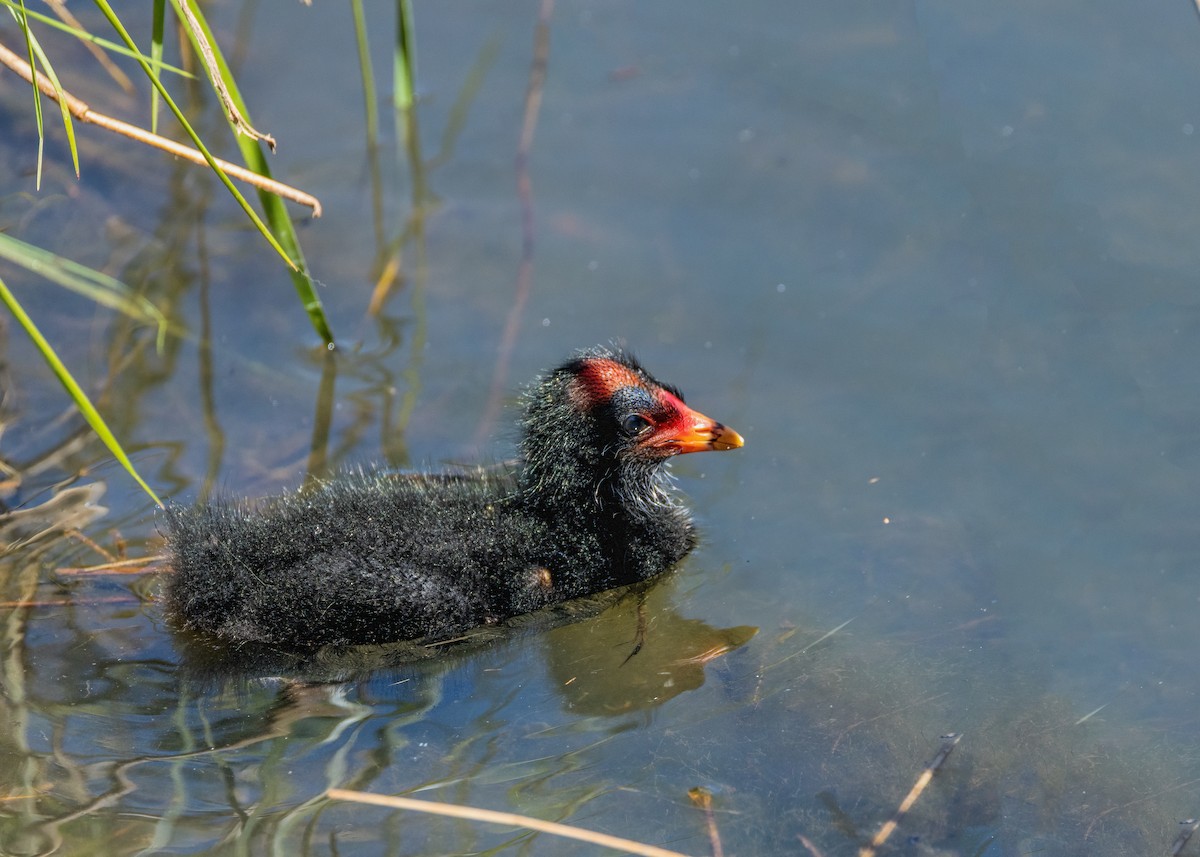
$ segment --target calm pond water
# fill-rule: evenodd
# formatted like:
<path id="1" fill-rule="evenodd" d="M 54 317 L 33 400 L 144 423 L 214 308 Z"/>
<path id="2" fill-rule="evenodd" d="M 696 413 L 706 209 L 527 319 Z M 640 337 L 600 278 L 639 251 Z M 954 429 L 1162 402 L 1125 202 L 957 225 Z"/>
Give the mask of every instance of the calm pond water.
<path id="1" fill-rule="evenodd" d="M 1200 22 L 1187 2 L 559 3 L 551 21 L 548 72 L 529 165 L 536 216 L 532 286 L 510 351 L 501 342 L 520 279 L 522 232 L 514 165 L 533 53 L 537 3 L 416 4 L 421 171 L 415 175 L 388 108 L 393 16 L 381 6 L 367 11 L 384 119 L 376 157 L 366 147 L 351 15 L 343 3 L 208 5 L 260 127 L 280 140 L 274 173 L 323 200 L 321 220 L 295 213 L 340 349 L 323 353 L 279 264 L 224 191 L 202 172 L 80 126 L 83 179 L 74 180 L 60 130 L 51 130 L 43 190 L 33 192 L 36 135 L 26 88 L 0 76 L 0 230 L 113 274 L 145 294 L 175 325 L 161 352 L 151 331 L 3 262 L 0 273 L 88 387 L 156 490 L 182 503 L 210 493 L 257 497 L 301 484 L 307 473 L 366 463 L 421 467 L 511 455 L 511 410 L 488 408 L 574 349 L 620 338 L 700 409 L 740 430 L 745 450 L 679 462 L 676 471 L 704 530 L 703 546 L 645 594 L 647 646 L 630 661 L 637 597 L 590 605 L 575 622 L 534 624 L 436 660 L 400 665 L 384 651 L 318 669 L 341 684 L 217 680 L 186 655 L 162 617 L 157 574 L 78 574 L 106 552 L 140 558 L 161 549 L 153 507 L 87 431 L 12 319 L 0 319 L 5 518 L 1 518 L 0 854 L 595 854 L 596 847 L 506 828 L 329 800 L 331 786 L 536 815 L 697 855 L 713 853 L 707 824 L 688 791 L 707 788 L 726 855 L 856 854 L 895 811 L 949 732 L 964 736 L 880 853 L 986 855 L 1171 854 L 1185 820 L 1200 815 L 1200 675 L 1197 670 L 1200 443 L 1200 133 Z M 48 34 L 66 84 L 98 109 L 148 125 L 148 98 L 119 96 L 81 50 Z M 219 107 L 175 82 L 203 129 L 221 140 Z M 391 262 L 399 274 L 378 318 L 366 311 Z M 428 188 L 423 218 L 414 218 L 413 186 Z"/>

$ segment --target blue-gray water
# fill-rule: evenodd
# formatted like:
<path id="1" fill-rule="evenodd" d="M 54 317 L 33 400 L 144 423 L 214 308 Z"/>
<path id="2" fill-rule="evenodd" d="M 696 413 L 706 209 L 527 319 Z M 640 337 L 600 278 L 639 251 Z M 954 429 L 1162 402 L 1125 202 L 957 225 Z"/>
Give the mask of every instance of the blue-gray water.
<path id="1" fill-rule="evenodd" d="M 30 513 L 4 524 L 0 853 L 592 854 L 593 848 L 507 829 L 324 800 L 330 786 L 533 814 L 698 855 L 711 853 L 705 820 L 687 790 L 709 788 L 726 854 L 854 854 L 893 813 L 948 732 L 965 736 L 886 846 L 887 853 L 987 855 L 1165 855 L 1200 804 L 1197 671 L 1200 294 L 1195 275 L 1200 218 L 1200 21 L 1190 3 L 558 3 L 551 22 L 548 74 L 529 166 L 535 207 L 534 281 L 502 388 L 506 395 L 575 348 L 621 338 L 695 406 L 745 435 L 744 450 L 680 461 L 676 471 L 705 534 L 702 547 L 647 595 L 647 646 L 623 664 L 638 629 L 631 600 L 597 616 L 333 688 L 254 684 L 220 692 L 188 682 L 152 576 L 79 576 L 63 569 L 101 561 L 75 534 L 18 544 L 48 503 L 101 548 L 138 557 L 159 550 L 152 506 L 80 424 L 22 332 L 4 317 L 0 454 L 8 506 Z M 91 391 L 156 491 L 185 502 L 205 491 L 254 497 L 300 484 L 309 465 L 429 466 L 512 454 L 511 410 L 485 420 L 502 334 L 518 281 L 522 239 L 514 163 L 533 51 L 536 3 L 417 3 L 418 113 L 431 204 L 413 230 L 412 173 L 389 110 L 391 11 L 367 9 L 384 121 L 376 171 L 366 151 L 351 13 L 340 4 L 215 4 L 209 12 L 259 126 L 279 139 L 274 175 L 318 195 L 326 212 L 299 232 L 341 348 L 322 355 L 282 266 L 208 175 L 80 125 L 83 179 L 76 181 L 52 110 L 43 190 L 33 192 L 36 140 L 27 87 L 0 76 L 0 230 L 108 272 L 143 291 L 179 325 L 160 354 L 151 333 L 6 262 L 0 273 Z M 148 124 L 148 97 L 119 97 L 81 51 L 44 34 L 62 53 L 63 82 L 99 109 Z M 386 259 L 399 260 L 401 277 L 378 322 L 365 312 Z M 206 134 L 225 140 L 212 98 L 194 112 Z M 63 488 L 104 483 L 103 498 Z M 400 254 L 382 250 L 408 227 Z"/>

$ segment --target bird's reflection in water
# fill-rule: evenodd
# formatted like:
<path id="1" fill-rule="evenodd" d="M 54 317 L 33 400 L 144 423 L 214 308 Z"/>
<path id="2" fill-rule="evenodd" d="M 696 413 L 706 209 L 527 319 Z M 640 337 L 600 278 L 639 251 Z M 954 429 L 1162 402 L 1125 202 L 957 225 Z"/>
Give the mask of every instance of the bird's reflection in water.
<path id="1" fill-rule="evenodd" d="M 551 679 L 565 709 L 581 715 L 617 715 L 656 706 L 705 682 L 705 664 L 747 643 L 758 630 L 753 627 L 714 628 L 703 621 L 681 617 L 671 601 L 671 588 L 660 579 L 566 603 L 447 641 L 415 641 L 383 645 L 328 647 L 305 653 L 250 646 L 229 648 L 202 637 L 179 635 L 182 681 L 191 691 L 246 690 L 267 683 L 281 683 L 278 715 L 290 720 L 301 712 L 286 712 L 297 707 L 319 717 L 331 705 L 341 711 L 353 684 L 352 697 L 366 704 L 431 704 L 442 695 L 436 690 L 442 676 L 476 658 L 507 646 L 526 646 L 539 638 Z"/>
<path id="2" fill-rule="evenodd" d="M 548 667 L 566 707 L 577 714 L 614 715 L 655 707 L 678 695 L 704 685 L 706 664 L 746 644 L 759 630 L 750 626 L 715 628 L 703 621 L 681 617 L 670 601 L 670 586 L 653 587 L 640 598 L 627 598 L 590 620 L 557 627 L 544 635 Z"/>

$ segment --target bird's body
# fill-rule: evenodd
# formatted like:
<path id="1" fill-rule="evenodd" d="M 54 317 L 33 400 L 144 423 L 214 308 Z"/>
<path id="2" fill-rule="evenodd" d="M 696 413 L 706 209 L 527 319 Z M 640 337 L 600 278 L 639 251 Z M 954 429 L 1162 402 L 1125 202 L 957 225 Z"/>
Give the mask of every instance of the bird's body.
<path id="1" fill-rule="evenodd" d="M 677 563 L 696 543 L 691 520 L 663 483 L 667 459 L 676 453 L 741 446 L 738 434 L 686 407 L 675 390 L 658 383 L 625 353 L 593 348 L 558 368 L 530 389 L 523 420 L 522 459 L 511 468 L 437 475 L 348 473 L 308 492 L 288 494 L 256 504 L 221 503 L 172 509 L 167 518 L 171 573 L 167 591 L 169 610 L 179 624 L 232 643 L 253 641 L 307 649 L 330 643 L 375 643 L 427 637 L 444 638 L 556 603 L 653 577 Z"/>

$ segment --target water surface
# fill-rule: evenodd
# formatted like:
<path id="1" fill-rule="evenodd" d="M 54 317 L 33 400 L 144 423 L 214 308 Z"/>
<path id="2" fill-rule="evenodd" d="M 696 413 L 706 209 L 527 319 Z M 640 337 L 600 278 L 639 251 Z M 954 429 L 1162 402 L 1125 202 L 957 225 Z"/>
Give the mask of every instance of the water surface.
<path id="1" fill-rule="evenodd" d="M 160 549 L 153 508 L 83 429 L 21 332 L 5 324 L 1 455 L 22 474 L 3 499 L 19 516 L 5 520 L 0 848 L 5 853 L 595 854 L 594 849 L 524 832 L 329 801 L 325 789 L 343 787 L 532 814 L 696 854 L 711 853 L 705 820 L 687 790 L 710 789 L 726 854 L 854 854 L 891 815 L 949 732 L 964 736 L 884 851 L 976 855 L 1170 853 L 1182 821 L 1200 813 L 1195 655 L 1200 314 L 1196 283 L 1200 28 L 1190 4 L 748 3 L 558 3 L 551 23 L 549 71 L 530 164 L 535 210 L 534 281 L 511 353 L 500 350 L 523 251 L 514 161 L 532 58 L 536 5 L 432 3 L 416 8 L 422 154 L 430 200 L 414 228 L 413 171 L 387 111 L 377 159 L 366 149 L 349 11 L 334 4 L 216 4 L 209 12 L 227 51 L 243 46 L 240 77 L 257 123 L 281 141 L 274 173 L 322 198 L 326 214 L 300 232 L 341 348 L 321 350 L 280 267 L 222 190 L 200 172 L 81 129 L 84 177 L 77 183 L 52 131 L 43 191 L 32 193 L 36 138 L 24 88 L 1 88 L 0 229 L 111 273 L 146 293 L 180 328 L 159 354 L 150 332 L 4 263 L 1 274 L 93 392 L 155 489 L 183 503 L 209 493 L 258 496 L 302 484 L 306 473 L 371 462 L 414 467 L 512 454 L 511 409 L 488 415 L 496 364 L 506 405 L 525 381 L 575 348 L 620 338 L 701 410 L 739 429 L 745 450 L 681 461 L 676 470 L 705 534 L 701 549 L 646 594 L 647 646 L 625 663 L 637 630 L 636 597 L 572 623 L 530 627 L 434 661 L 386 666 L 333 686 L 197 682 L 160 610 L 154 575 L 78 575 L 68 569 L 101 561 L 93 546 L 140 557 Z M 148 123 L 146 101 L 113 96 L 80 54 L 72 85 L 98 109 Z M 375 68 L 385 81 L 393 20 L 369 9 Z M 388 260 L 402 276 L 378 319 L 365 312 Z M 217 107 L 191 103 L 204 128 L 220 128 Z"/>

